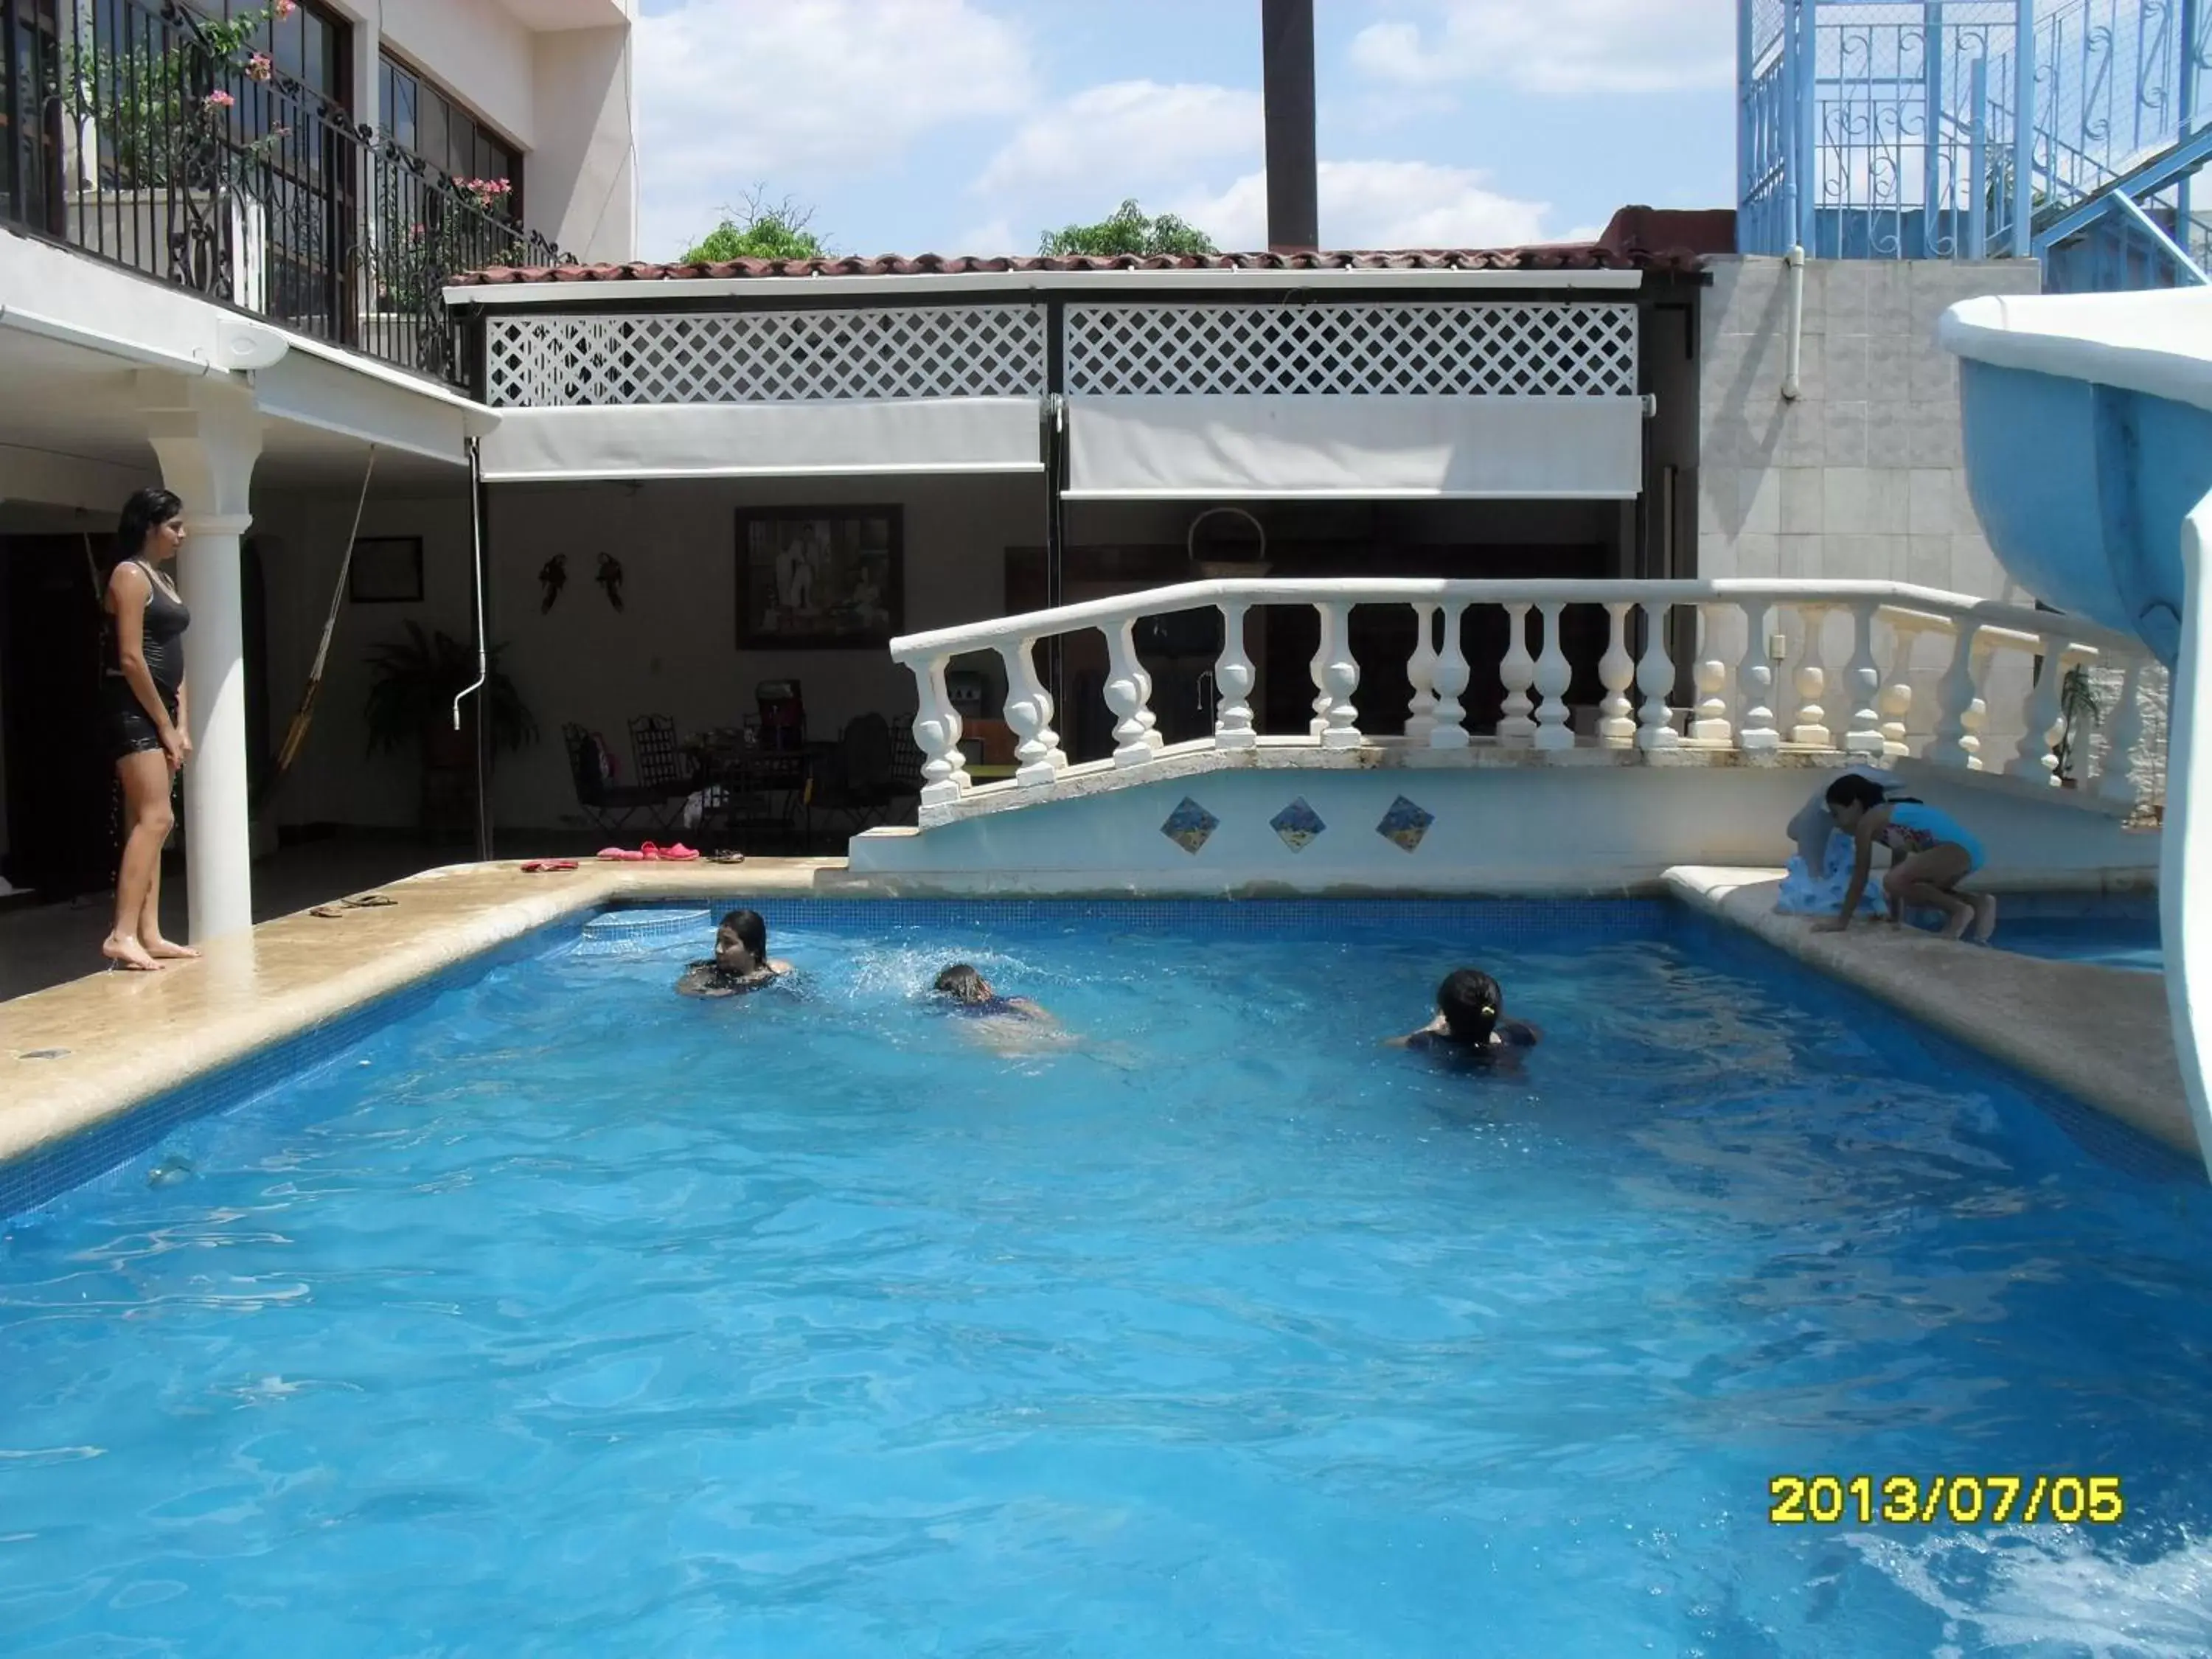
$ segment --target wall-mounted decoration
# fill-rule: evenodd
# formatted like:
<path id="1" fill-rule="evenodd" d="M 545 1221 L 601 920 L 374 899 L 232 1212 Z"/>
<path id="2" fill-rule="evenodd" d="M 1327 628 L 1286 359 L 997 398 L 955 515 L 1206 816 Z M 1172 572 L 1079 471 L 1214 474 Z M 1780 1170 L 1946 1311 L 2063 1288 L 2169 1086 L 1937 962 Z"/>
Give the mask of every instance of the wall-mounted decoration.
<path id="1" fill-rule="evenodd" d="M 741 649 L 815 648 L 883 649 L 900 629 L 903 606 L 902 514 L 896 506 L 850 507 L 740 509 L 737 514 L 738 643 Z"/>
<path id="2" fill-rule="evenodd" d="M 1162 833 L 1194 856 L 1199 853 L 1218 825 L 1219 820 L 1193 799 L 1185 796 L 1161 826 Z"/>
<path id="3" fill-rule="evenodd" d="M 1270 820 L 1270 826 L 1292 853 L 1301 852 L 1326 830 L 1326 824 L 1304 799 L 1301 797 L 1294 799 Z"/>
<path id="4" fill-rule="evenodd" d="M 542 566 L 538 576 L 542 589 L 541 614 L 549 613 L 564 589 L 567 579 L 567 558 L 565 554 L 556 554 Z"/>
<path id="5" fill-rule="evenodd" d="M 610 554 L 603 552 L 599 555 L 594 580 L 604 590 L 612 608 L 618 612 L 625 608 L 621 589 L 624 580 L 624 571 L 620 561 Z"/>
<path id="6" fill-rule="evenodd" d="M 361 604 L 420 603 L 424 599 L 423 542 L 420 537 L 362 538 L 356 541 L 347 581 L 349 601 Z"/>
<path id="7" fill-rule="evenodd" d="M 1404 796 L 1396 797 L 1376 827 L 1377 833 L 1410 854 L 1416 851 L 1435 820 L 1434 815 Z"/>

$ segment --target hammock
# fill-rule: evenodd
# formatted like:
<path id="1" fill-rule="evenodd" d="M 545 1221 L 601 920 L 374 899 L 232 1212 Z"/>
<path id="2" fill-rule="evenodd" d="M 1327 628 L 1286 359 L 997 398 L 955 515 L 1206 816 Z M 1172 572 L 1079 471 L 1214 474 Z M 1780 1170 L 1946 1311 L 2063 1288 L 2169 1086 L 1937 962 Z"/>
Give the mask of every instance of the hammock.
<path id="1" fill-rule="evenodd" d="M 350 567 L 376 460 L 376 447 L 371 445 L 351 531 L 348 538 L 325 625 L 299 708 L 293 717 L 274 767 L 253 805 L 257 809 L 278 788 L 303 748 L 307 737 L 337 623 L 348 590 Z"/>

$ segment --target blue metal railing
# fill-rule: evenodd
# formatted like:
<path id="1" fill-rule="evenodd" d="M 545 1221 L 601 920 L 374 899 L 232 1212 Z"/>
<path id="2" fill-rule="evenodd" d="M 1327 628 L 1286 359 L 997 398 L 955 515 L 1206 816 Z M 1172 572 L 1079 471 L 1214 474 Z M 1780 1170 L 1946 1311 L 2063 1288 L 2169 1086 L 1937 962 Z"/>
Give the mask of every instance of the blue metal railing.
<path id="1" fill-rule="evenodd" d="M 1739 0 L 1739 248 L 1778 254 L 1797 244 L 1815 256 L 1876 258 L 1967 258 L 2042 254 L 2091 283 L 2187 280 L 2205 245 L 2191 209 L 2195 151 L 2177 149 L 2203 129 L 2212 92 L 2212 0 Z M 2147 259 L 2123 256 L 2153 235 L 2171 240 L 2172 251 Z M 2114 208 L 2082 220 L 2078 210 L 2102 194 Z M 2068 227 L 2063 251 L 2048 233 Z"/>

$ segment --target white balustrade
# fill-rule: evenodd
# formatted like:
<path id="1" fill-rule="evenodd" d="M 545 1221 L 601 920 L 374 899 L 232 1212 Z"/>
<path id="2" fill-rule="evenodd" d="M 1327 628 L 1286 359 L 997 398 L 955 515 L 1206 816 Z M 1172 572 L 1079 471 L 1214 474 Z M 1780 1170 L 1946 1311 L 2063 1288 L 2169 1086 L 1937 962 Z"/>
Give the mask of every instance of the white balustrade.
<path id="1" fill-rule="evenodd" d="M 1662 603 L 1643 605 L 1646 647 L 1637 665 L 1636 684 L 1644 696 L 1636 740 L 1638 748 L 1647 751 L 1675 748 L 1681 741 L 1673 725 L 1673 711 L 1667 700 L 1674 684 L 1674 668 L 1666 647 L 1666 628 L 1669 607 Z"/>
<path id="2" fill-rule="evenodd" d="M 1323 724 L 1318 734 L 1323 750 L 1358 748 L 1362 739 L 1356 725 L 1357 711 L 1352 699 L 1359 682 L 1359 668 L 1348 644 L 1350 604 L 1339 602 L 1316 605 L 1322 618 L 1322 647 L 1317 654 L 1315 680 L 1320 693 L 1316 699 Z"/>
<path id="3" fill-rule="evenodd" d="M 963 724 L 948 694 L 945 676 L 951 653 L 935 655 L 914 666 L 919 690 L 919 706 L 912 729 L 924 760 L 921 804 L 927 808 L 955 803 L 970 785 L 960 743 Z"/>
<path id="4" fill-rule="evenodd" d="M 1255 667 L 1248 653 L 1245 641 L 1245 620 L 1249 608 L 1247 604 L 1231 601 L 1218 605 L 1224 625 L 1224 645 L 1214 672 L 1219 700 L 1216 722 L 1215 742 L 1217 748 L 1233 750 L 1256 747 L 1257 737 L 1249 698 L 1255 683 Z"/>
<path id="5" fill-rule="evenodd" d="M 1927 757 L 1936 766 L 1976 770 L 1983 759 L 1990 663 L 2029 653 L 2042 664 L 2021 708 L 2022 737 L 2008 759 L 2010 775 L 2047 781 L 2067 667 L 2087 659 L 2123 667 L 2126 678 L 2109 720 L 2109 757 L 2094 781 L 2097 793 L 2118 799 L 2133 795 L 2129 758 L 2142 738 L 2142 653 L 2133 640 L 2062 615 L 1889 582 L 1478 580 L 1254 578 L 1203 581 L 906 637 L 893 643 L 894 657 L 915 676 L 922 822 L 945 823 L 969 796 L 1048 796 L 1072 766 L 1054 726 L 1054 697 L 1036 667 L 1039 641 L 1091 629 L 1104 638 L 1109 666 L 1101 694 L 1112 735 L 1081 767 L 1146 775 L 1167 759 L 1135 631 L 1145 618 L 1211 607 L 1223 618 L 1223 645 L 1211 672 L 1217 701 L 1211 738 L 1173 752 L 1249 750 L 1262 742 L 1251 700 L 1260 678 L 1246 636 L 1253 608 L 1302 607 L 1318 617 L 1320 639 L 1310 667 L 1315 693 L 1307 731 L 1267 740 L 1335 752 L 1399 745 L 1443 751 L 1488 744 L 1555 752 L 1576 746 L 1566 699 L 1577 673 L 1565 648 L 1569 606 L 1601 606 L 1608 625 L 1603 655 L 1580 665 L 1604 687 L 1595 744 L 1651 753 L 1680 747 L 1756 755 L 1790 744 L 1833 752 L 1875 761 L 1906 755 L 1915 641 L 1928 633 L 1949 637 L 1952 656 L 1937 690 Z M 1350 611 L 1358 605 L 1406 605 L 1416 627 L 1403 737 L 1363 734 L 1355 700 L 1363 673 L 1350 641 Z M 947 665 L 963 653 L 996 652 L 1006 666 L 1005 720 L 1017 740 L 1013 782 L 978 787 L 961 757 L 962 722 L 946 691 Z M 1671 704 L 1678 677 L 1667 633 L 1674 606 L 1695 606 L 1700 628 L 1691 671 L 1696 701 L 1686 720 Z M 1470 733 L 1465 697 L 1478 675 L 1494 671 L 1504 691 L 1494 738 Z M 1494 605 L 1504 615 L 1504 647 L 1493 664 L 1468 661 L 1467 613 Z M 1853 629 L 1850 665 L 1832 678 L 1824 665 L 1823 623 L 1833 610 L 1849 611 Z M 1803 635 L 1787 687 L 1778 684 L 1771 623 L 1784 610 L 1793 612 Z M 1731 629 L 1740 624 L 1746 638 L 1730 683 Z M 1640 610 L 1641 653 L 1631 656 L 1629 617 Z M 1787 720 L 1777 716 L 1776 693 L 1792 692 Z"/>
<path id="6" fill-rule="evenodd" d="M 1533 747 L 1538 728 L 1532 716 L 1534 706 L 1528 694 L 1535 681 L 1536 663 L 1528 652 L 1527 622 L 1529 605 L 1508 603 L 1504 607 L 1508 627 L 1508 646 L 1500 663 L 1500 674 L 1504 693 L 1496 734 L 1500 744 L 1510 747 Z"/>
<path id="7" fill-rule="evenodd" d="M 1067 763 L 1053 727 L 1054 700 L 1037 674 L 1033 661 L 1034 638 L 1024 637 L 999 647 L 1007 674 L 1008 690 L 1005 705 L 1005 721 L 1016 736 L 1017 785 L 1028 789 L 1050 788 Z"/>
<path id="8" fill-rule="evenodd" d="M 1782 738 L 1773 709 L 1774 672 L 1768 624 L 1771 607 L 1763 600 L 1749 599 L 1743 604 L 1747 635 L 1746 651 L 1738 671 L 1739 692 L 1743 704 L 1738 742 L 1741 748 L 1750 753 L 1771 752 L 1779 748 Z"/>
<path id="9" fill-rule="evenodd" d="M 1881 676 L 1874 653 L 1876 605 L 1873 600 L 1862 600 L 1853 605 L 1854 654 L 1844 674 L 1845 695 L 1849 702 L 1848 722 L 1843 745 L 1845 752 L 1866 760 L 1881 760 L 1887 753 L 1887 741 L 1881 727 Z"/>
<path id="10" fill-rule="evenodd" d="M 1114 732 L 1116 745 L 1112 757 L 1115 765 L 1124 769 L 1147 764 L 1156 757 L 1158 745 L 1156 734 L 1143 717 L 1149 713 L 1150 676 L 1141 667 L 1133 636 L 1137 619 L 1128 617 L 1103 630 L 1109 646 L 1109 672 L 1103 693 L 1117 719 Z"/>
<path id="11" fill-rule="evenodd" d="M 1534 748 L 1544 752 L 1572 748 L 1574 741 L 1565 698 L 1572 679 L 1571 666 L 1562 648 L 1560 629 L 1563 605 L 1555 603 L 1540 605 L 1544 637 L 1533 681 L 1542 700 L 1536 713 L 1537 729 L 1534 739 Z"/>
<path id="12" fill-rule="evenodd" d="M 1428 740 L 1431 748 L 1459 749 L 1469 746 L 1470 737 L 1464 725 L 1465 712 L 1462 700 L 1471 681 L 1471 667 L 1465 655 L 1462 639 L 1463 603 L 1444 605 L 1443 643 L 1433 673 L 1437 696 Z"/>
<path id="13" fill-rule="evenodd" d="M 2142 700 L 2142 659 L 2138 658 L 2129 663 L 2110 726 L 2105 763 L 2096 786 L 2098 795 L 2108 799 L 2133 802 L 2138 794 L 2132 762 L 2142 740 L 2144 724 Z"/>
<path id="14" fill-rule="evenodd" d="M 1826 750 L 1832 743 L 1823 700 L 1826 695 L 1825 646 L 1823 638 L 1828 607 L 1816 603 L 1802 601 L 1796 608 L 1803 636 L 1800 661 L 1793 683 L 1797 703 L 1789 738 L 1793 745 Z"/>
<path id="15" fill-rule="evenodd" d="M 1407 666 L 1411 694 L 1403 734 L 1410 743 L 1427 744 L 1436 723 L 1437 696 L 1435 678 L 1439 659 L 1433 632 L 1437 606 L 1417 604 L 1412 607 L 1417 627 L 1416 645 Z"/>
<path id="16" fill-rule="evenodd" d="M 1626 692 L 1635 676 L 1635 665 L 1626 648 L 1626 617 L 1631 606 L 1626 603 L 1608 603 L 1606 606 L 1610 620 L 1609 643 L 1599 665 L 1599 677 L 1605 691 L 1600 708 L 1597 733 L 1601 743 L 1612 747 L 1628 747 L 1635 741 L 1637 725 Z"/>

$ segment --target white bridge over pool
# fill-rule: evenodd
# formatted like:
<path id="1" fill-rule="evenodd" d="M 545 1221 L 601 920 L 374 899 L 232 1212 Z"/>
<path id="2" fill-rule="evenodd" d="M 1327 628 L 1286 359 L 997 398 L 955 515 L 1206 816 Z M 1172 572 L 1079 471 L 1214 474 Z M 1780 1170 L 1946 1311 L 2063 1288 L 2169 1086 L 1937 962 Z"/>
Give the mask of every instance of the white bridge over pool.
<path id="1" fill-rule="evenodd" d="M 1386 852 L 1420 853 L 1433 824 L 1440 853 L 1423 878 L 1534 888 L 1571 871 L 1656 872 L 1663 861 L 1780 861 L 1783 826 L 1811 784 L 1796 772 L 1864 760 L 1928 770 L 1934 789 L 1984 790 L 2025 839 L 2010 852 L 2022 867 L 2111 871 L 2154 857 L 2116 838 L 2136 802 L 2148 656 L 2136 639 L 2073 617 L 1892 582 L 1238 579 L 1198 581 L 898 639 L 891 653 L 915 675 L 924 773 L 918 829 L 869 831 L 853 842 L 854 870 L 988 870 L 1001 877 L 1131 870 L 1128 831 L 1141 831 L 1135 869 L 1208 873 L 1189 885 L 1364 885 L 1365 870 L 1403 885 L 1413 873 Z M 1012 776 L 984 780 L 950 678 L 980 662 L 1002 678 Z M 1154 698 L 1159 641 L 1171 632 L 1212 653 L 1195 681 L 1207 731 L 1170 742 Z M 1054 641 L 1061 658 L 1103 655 L 1095 754 L 1069 753 L 1048 681 Z M 1341 836 L 1315 858 L 1330 823 L 1362 812 L 1337 775 L 1354 775 L 1381 810 L 1377 836 Z M 1271 802 L 1261 836 L 1249 822 L 1213 847 L 1231 815 Z M 1354 648 L 1361 634 L 1402 641 L 1386 657 Z M 1468 812 L 1468 790 L 1524 789 Z M 1261 708 L 1297 712 L 1289 729 L 1268 730 Z M 1301 657 L 1310 643 L 1285 696 L 1286 644 Z M 1028 830 L 1001 820 L 1049 807 Z M 2051 838 L 2063 823 L 2081 832 L 2069 847 Z M 2080 695 L 2102 687 L 2093 721 Z"/>

